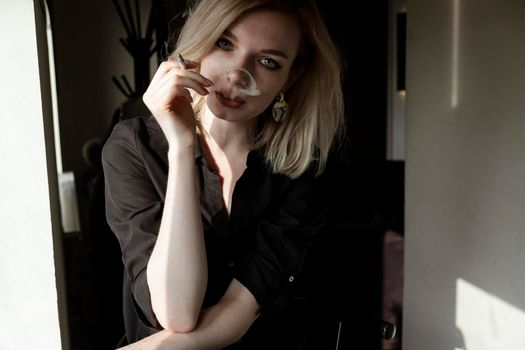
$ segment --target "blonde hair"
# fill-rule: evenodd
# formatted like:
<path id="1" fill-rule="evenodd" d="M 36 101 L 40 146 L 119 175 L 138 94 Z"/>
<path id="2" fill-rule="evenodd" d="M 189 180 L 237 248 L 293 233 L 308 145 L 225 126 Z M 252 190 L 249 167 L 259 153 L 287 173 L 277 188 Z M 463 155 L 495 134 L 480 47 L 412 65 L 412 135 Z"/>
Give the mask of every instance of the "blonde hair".
<path id="1" fill-rule="evenodd" d="M 323 172 L 330 154 L 339 143 L 344 135 L 344 105 L 341 84 L 341 64 L 337 50 L 313 0 L 201 0 L 191 11 L 177 41 L 176 52 L 191 60 L 198 61 L 211 49 L 231 24 L 247 11 L 259 8 L 270 9 L 286 13 L 297 19 L 302 31 L 302 42 L 290 74 L 293 80 L 285 94 L 288 105 L 288 114 L 284 121 L 277 123 L 270 117 L 261 119 L 255 137 L 255 148 L 261 150 L 273 172 L 284 174 L 292 178 L 299 176 L 314 165 L 317 176 Z M 194 107 L 197 118 L 204 105 L 204 98 L 199 95 L 194 95 Z"/>

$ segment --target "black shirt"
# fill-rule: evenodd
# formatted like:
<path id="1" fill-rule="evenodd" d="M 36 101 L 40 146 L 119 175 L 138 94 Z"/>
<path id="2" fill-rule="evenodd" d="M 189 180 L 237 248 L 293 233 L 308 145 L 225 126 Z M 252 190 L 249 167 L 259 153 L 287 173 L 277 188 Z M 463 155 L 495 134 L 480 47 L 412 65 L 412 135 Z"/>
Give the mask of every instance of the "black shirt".
<path id="1" fill-rule="evenodd" d="M 325 171 L 322 176 L 315 177 L 312 168 L 296 179 L 272 172 L 261 155 L 256 150 L 248 153 L 246 169 L 235 185 L 230 215 L 226 211 L 222 195 L 221 178 L 209 167 L 197 144 L 195 155 L 200 191 L 201 208 L 208 263 L 208 282 L 203 308 L 216 304 L 223 295 L 232 279 L 236 279 L 252 293 L 261 307 L 261 315 L 239 344 L 255 341 L 260 345 L 263 338 L 271 344 L 279 344 L 297 336 L 292 314 L 289 306 L 290 292 L 301 269 L 306 250 L 325 221 L 333 183 L 333 171 Z M 124 318 L 128 342 L 134 342 L 162 329 L 153 312 L 146 277 L 146 267 L 156 240 L 161 221 L 168 175 L 167 142 L 159 125 L 153 117 L 137 117 L 117 123 L 103 149 L 103 160 L 106 194 L 106 212 L 108 223 L 119 241 L 124 265 Z"/>

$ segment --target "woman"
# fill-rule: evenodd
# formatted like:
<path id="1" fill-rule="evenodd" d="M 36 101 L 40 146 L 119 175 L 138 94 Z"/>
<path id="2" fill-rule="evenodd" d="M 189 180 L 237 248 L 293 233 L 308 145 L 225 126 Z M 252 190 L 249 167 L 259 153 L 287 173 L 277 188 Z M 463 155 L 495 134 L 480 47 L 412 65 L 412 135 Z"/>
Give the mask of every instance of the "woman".
<path id="1" fill-rule="evenodd" d="M 251 0 L 201 0 L 192 11 L 180 34 L 174 55 L 160 65 L 143 98 L 153 116 L 126 120 L 116 125 L 102 152 L 106 184 L 107 219 L 121 246 L 125 268 L 124 285 L 124 316 L 129 348 L 202 349 L 251 349 L 279 346 L 289 349 L 299 348 L 302 338 L 290 308 L 290 291 L 301 268 L 305 251 L 325 221 L 333 181 L 330 158 L 343 132 L 343 107 L 338 59 L 334 46 L 313 1 Z"/>

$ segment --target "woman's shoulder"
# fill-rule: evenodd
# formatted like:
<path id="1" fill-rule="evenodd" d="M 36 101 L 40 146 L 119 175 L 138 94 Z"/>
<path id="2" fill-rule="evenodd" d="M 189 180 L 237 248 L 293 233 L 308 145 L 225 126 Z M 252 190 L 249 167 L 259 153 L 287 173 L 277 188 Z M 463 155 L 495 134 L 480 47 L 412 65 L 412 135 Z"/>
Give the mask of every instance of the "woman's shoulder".
<path id="1" fill-rule="evenodd" d="M 108 139 L 108 141 L 117 137 L 129 137 L 141 134 L 145 132 L 151 134 L 157 134 L 163 132 L 153 116 L 138 116 L 136 117 L 128 118 L 120 121 L 115 124 Z"/>
<path id="2" fill-rule="evenodd" d="M 163 136 L 162 130 L 153 116 L 140 116 L 126 119 L 120 121 L 114 125 L 104 146 L 110 147 L 116 144 L 132 145 L 138 142 L 145 142 L 151 139 L 155 139 L 162 138 Z"/>
<path id="3" fill-rule="evenodd" d="M 136 157 L 145 149 L 150 149 L 153 147 L 145 147 L 145 145 L 154 146 L 153 148 L 162 148 L 164 145 L 164 136 L 159 126 L 154 117 L 150 116 L 140 116 L 122 120 L 115 124 L 108 138 L 104 144 L 102 152 L 103 159 L 114 159 L 118 157 Z"/>

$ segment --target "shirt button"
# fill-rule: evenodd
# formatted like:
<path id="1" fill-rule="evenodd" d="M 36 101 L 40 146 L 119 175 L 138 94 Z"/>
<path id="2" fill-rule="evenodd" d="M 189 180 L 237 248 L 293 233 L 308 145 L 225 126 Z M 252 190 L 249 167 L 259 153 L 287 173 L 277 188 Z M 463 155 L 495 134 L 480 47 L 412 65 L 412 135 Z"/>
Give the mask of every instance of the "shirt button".
<path id="1" fill-rule="evenodd" d="M 227 264 L 227 266 L 231 268 L 232 267 L 234 266 L 234 262 L 232 261 L 228 261 Z"/>
<path id="2" fill-rule="evenodd" d="M 293 282 L 294 280 L 294 276 L 290 276 L 288 280 L 290 281 L 288 282 Z"/>

